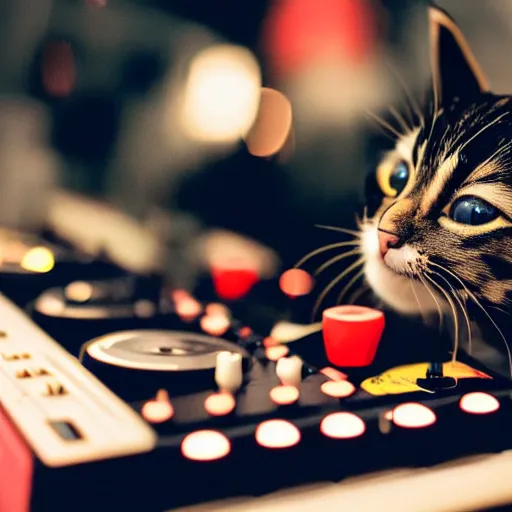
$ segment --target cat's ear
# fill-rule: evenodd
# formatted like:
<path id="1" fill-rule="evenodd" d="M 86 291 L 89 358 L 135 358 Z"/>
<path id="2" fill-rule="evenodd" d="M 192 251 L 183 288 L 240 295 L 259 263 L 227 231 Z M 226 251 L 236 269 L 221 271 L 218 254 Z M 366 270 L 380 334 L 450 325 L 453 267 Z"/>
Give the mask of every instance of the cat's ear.
<path id="1" fill-rule="evenodd" d="M 470 101 L 480 93 L 488 91 L 488 83 L 462 32 L 453 19 L 444 11 L 438 7 L 431 5 L 429 9 L 429 16 L 431 51 L 431 58 L 434 90 L 438 100 L 438 105 L 446 104 L 458 98 L 462 101 Z"/>

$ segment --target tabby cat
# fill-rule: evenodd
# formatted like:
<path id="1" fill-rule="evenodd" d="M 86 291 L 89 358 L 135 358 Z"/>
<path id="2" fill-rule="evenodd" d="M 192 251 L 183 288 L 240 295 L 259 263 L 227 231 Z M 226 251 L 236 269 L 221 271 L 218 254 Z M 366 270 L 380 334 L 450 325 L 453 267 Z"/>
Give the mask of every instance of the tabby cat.
<path id="1" fill-rule="evenodd" d="M 429 10 L 433 88 L 427 108 L 417 109 L 408 127 L 404 117 L 397 116 L 404 129 L 396 135 L 396 146 L 383 157 L 374 174 L 382 199 L 371 218 L 366 217 L 361 224 L 366 279 L 377 296 L 394 309 L 406 314 L 433 313 L 444 307 L 458 314 L 468 312 L 475 315 L 500 338 L 501 346 L 507 336 L 506 325 L 511 323 L 507 315 L 512 305 L 512 97 L 493 94 L 461 31 L 452 18 L 439 8 L 432 6 Z"/>

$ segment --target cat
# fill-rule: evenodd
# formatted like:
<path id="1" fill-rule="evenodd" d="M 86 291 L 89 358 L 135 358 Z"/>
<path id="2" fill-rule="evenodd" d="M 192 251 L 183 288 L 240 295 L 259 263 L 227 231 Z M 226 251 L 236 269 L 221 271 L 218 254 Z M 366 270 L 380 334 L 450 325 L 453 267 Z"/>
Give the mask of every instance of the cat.
<path id="1" fill-rule="evenodd" d="M 487 81 L 460 28 L 448 14 L 437 6 L 430 5 L 429 12 L 432 76 L 432 90 L 426 108 L 420 109 L 410 101 L 412 122 L 407 127 L 405 117 L 397 116 L 404 129 L 400 132 L 387 125 L 396 136 L 395 148 L 385 154 L 374 172 L 374 184 L 380 195 L 380 204 L 361 223 L 362 252 L 365 258 L 364 269 L 365 279 L 375 294 L 392 309 L 403 314 L 435 315 L 446 309 L 464 320 L 467 313 L 503 345 L 509 335 L 505 329 L 512 303 L 512 96 L 496 95 L 491 92 Z"/>

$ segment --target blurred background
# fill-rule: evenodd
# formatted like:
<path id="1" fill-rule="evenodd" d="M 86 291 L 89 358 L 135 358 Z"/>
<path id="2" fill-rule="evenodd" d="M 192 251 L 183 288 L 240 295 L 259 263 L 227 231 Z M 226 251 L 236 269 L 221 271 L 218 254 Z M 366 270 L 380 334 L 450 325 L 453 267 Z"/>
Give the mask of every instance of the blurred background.
<path id="1" fill-rule="evenodd" d="M 366 177 L 390 142 L 365 115 L 369 109 L 387 119 L 390 106 L 403 107 L 406 89 L 419 100 L 430 82 L 426 1 L 415 0 L 1 0 L 0 5 L 0 225 L 24 231 L 39 230 L 49 225 L 74 242 L 95 247 L 94 237 L 114 237 L 120 253 L 143 251 L 142 233 L 150 233 L 165 246 L 164 268 L 186 281 L 192 262 L 184 248 L 213 229 L 227 230 L 252 239 L 273 251 L 283 269 L 290 267 L 305 253 L 327 242 L 329 234 L 315 228 L 315 224 L 355 227 L 355 214 L 363 214 Z M 512 91 L 512 67 L 503 65 L 502 50 L 512 45 L 512 0 L 441 0 L 437 3 L 449 11 L 462 27 L 497 91 Z M 106 230 L 102 208 L 131 220 L 131 229 Z"/>

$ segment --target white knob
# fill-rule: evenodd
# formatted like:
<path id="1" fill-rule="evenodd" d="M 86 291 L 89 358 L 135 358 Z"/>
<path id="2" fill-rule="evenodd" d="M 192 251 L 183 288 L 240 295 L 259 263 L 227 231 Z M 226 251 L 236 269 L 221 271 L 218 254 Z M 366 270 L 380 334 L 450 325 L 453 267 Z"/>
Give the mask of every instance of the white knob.
<path id="1" fill-rule="evenodd" d="M 220 390 L 233 393 L 241 387 L 243 379 L 242 364 L 242 359 L 241 354 L 227 351 L 222 351 L 217 356 L 215 374 L 215 380 Z"/>
<path id="2" fill-rule="evenodd" d="M 302 360 L 297 356 L 293 356 L 289 357 L 283 357 L 278 360 L 276 366 L 276 373 L 278 377 L 283 385 L 290 385 L 299 388 L 302 378 Z"/>

